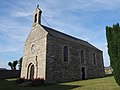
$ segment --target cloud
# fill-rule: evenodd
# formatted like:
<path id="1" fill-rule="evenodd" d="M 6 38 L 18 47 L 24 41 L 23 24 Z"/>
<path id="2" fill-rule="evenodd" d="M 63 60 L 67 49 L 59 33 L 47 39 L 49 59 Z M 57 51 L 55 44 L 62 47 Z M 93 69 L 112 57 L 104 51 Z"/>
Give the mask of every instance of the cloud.
<path id="1" fill-rule="evenodd" d="M 12 13 L 12 17 L 27 17 L 32 15 L 32 13 L 30 12 L 23 12 L 19 11 L 15 11 Z"/>
<path id="2" fill-rule="evenodd" d="M 115 1 L 111 0 L 107 1 L 109 0 L 90 0 L 92 1 L 88 0 L 86 0 L 82 1 L 84 0 L 80 1 L 82 0 L 78 0 L 73 4 L 72 8 L 75 9 L 79 10 L 77 9 L 84 11 L 90 11 L 88 10 L 92 11 L 103 10 L 113 10 L 118 8 L 119 6 L 120 1 L 118 0 L 113 0 Z M 70 4 L 71 4 L 71 3 L 70 2 Z M 75 4 L 76 4 L 76 5 L 75 6 Z"/>
<path id="3" fill-rule="evenodd" d="M 3 52 L 13 52 L 18 50 L 18 49 L 14 47 L 8 47 L 10 46 L 6 47 L 0 47 L 0 53 Z"/>
<path id="4" fill-rule="evenodd" d="M 43 12 L 42 15 L 50 25 L 51 27 L 68 34 L 72 36 L 80 38 L 89 42 L 100 49 L 102 49 L 104 52 L 105 65 L 109 65 L 109 58 L 107 54 L 107 50 L 105 38 L 105 32 L 103 32 L 104 29 L 102 25 L 102 30 L 99 23 L 95 21 L 96 18 L 100 18 L 97 20 L 101 20 L 102 16 L 101 18 L 97 17 L 104 13 L 98 11 L 108 11 L 107 14 L 110 11 L 115 11 L 120 9 L 119 2 L 120 4 L 120 0 L 90 0 L 59 0 L 61 1 L 55 0 L 46 0 L 42 1 L 38 0 L 34 2 L 25 0 L 24 2 L 22 1 L 18 1 L 8 2 L 7 5 L 4 10 L 0 9 L 0 11 L 2 10 L 1 14 L 5 14 L 0 16 L 0 52 L 17 52 L 15 53 L 21 52 L 22 54 L 23 46 L 24 42 L 27 36 L 30 31 L 31 24 L 33 11 L 35 10 L 36 6 L 36 5 L 40 3 L 40 8 L 41 8 Z M 48 26 L 43 19 L 42 20 L 42 24 Z M 96 14 L 96 12 L 99 12 L 99 14 Z M 103 23 L 104 25 L 104 21 L 102 21 Z M 97 29 L 95 28 L 93 27 L 97 27 Z M 9 7 L 9 11 L 8 9 Z"/>
<path id="5" fill-rule="evenodd" d="M 21 52 L 22 54 L 23 46 L 23 45 L 28 34 L 30 30 L 30 27 L 24 26 L 23 26 L 16 21 L 17 20 L 5 19 L 1 19 L 4 21 L 1 21 L 0 26 L 0 52 L 3 53 L 7 52 L 5 53 L 10 52 L 14 52 L 18 53 L 16 52 Z M 8 21 L 12 23 L 9 23 L 9 26 L 7 23 Z"/>
<path id="6" fill-rule="evenodd" d="M 49 1 L 49 0 L 44 3 L 47 4 L 43 6 L 46 7 L 47 7 L 46 12 L 48 12 L 48 14 L 50 10 L 50 12 L 55 12 L 55 14 L 56 16 L 56 14 L 60 15 L 58 14 L 63 14 L 64 12 L 64 14 L 68 12 L 73 12 L 71 13 L 78 12 L 82 12 L 80 13 L 85 12 L 95 12 L 103 10 L 107 10 L 108 11 L 112 10 L 112 11 L 117 9 L 120 10 L 117 8 L 120 8 L 119 5 L 120 1 L 118 0 L 69 0 L 71 1 L 67 0 L 63 0 L 59 1 L 54 0 L 50 1 L 52 0 Z M 51 14 L 51 13 L 49 14 L 53 15 L 54 15 L 53 13 Z"/>

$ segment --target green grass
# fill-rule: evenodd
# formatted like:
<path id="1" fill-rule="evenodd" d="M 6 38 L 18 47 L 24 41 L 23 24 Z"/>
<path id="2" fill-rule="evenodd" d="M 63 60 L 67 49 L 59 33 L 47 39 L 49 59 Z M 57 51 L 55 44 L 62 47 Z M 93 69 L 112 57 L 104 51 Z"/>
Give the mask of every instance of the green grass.
<path id="1" fill-rule="evenodd" d="M 0 79 L 0 90 L 120 90 L 120 88 L 116 83 L 113 76 L 111 77 L 107 77 L 103 78 L 95 79 L 80 81 L 76 81 L 72 82 L 62 83 L 51 85 L 42 86 L 36 87 L 25 87 L 18 85 L 15 83 L 15 79 Z"/>

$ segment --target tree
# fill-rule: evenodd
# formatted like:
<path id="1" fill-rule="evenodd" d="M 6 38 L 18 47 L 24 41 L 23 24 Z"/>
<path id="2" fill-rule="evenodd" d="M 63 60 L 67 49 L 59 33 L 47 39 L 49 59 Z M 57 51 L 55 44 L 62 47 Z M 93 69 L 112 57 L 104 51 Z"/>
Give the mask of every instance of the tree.
<path id="1" fill-rule="evenodd" d="M 16 70 L 16 65 L 17 67 L 18 61 L 16 60 L 14 61 L 12 62 L 14 63 L 10 62 L 8 64 L 11 68 L 11 70 Z"/>
<path id="2" fill-rule="evenodd" d="M 22 56 L 19 60 L 19 66 L 18 64 L 19 70 L 21 70 L 22 65 L 22 61 L 23 57 Z"/>
<path id="3" fill-rule="evenodd" d="M 17 67 L 18 61 L 16 60 L 14 61 L 13 62 L 13 70 L 16 70 L 16 65 Z"/>
<path id="4" fill-rule="evenodd" d="M 114 25 L 112 26 L 114 27 L 110 27 L 106 26 L 106 34 L 108 45 L 108 53 L 110 57 L 110 62 L 111 66 L 113 69 L 113 74 L 116 81 L 119 86 L 120 86 L 120 27 L 118 23 Z"/>
<path id="5" fill-rule="evenodd" d="M 13 70 L 12 63 L 10 61 L 8 64 L 11 68 L 11 70 Z"/>

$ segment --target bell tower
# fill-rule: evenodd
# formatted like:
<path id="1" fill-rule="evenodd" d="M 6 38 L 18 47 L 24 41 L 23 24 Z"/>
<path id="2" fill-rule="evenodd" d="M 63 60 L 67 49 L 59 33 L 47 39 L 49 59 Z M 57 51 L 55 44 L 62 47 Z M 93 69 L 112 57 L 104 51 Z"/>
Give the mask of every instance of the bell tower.
<path id="1" fill-rule="evenodd" d="M 35 25 L 40 24 L 41 26 L 41 16 L 42 12 L 39 7 L 39 5 L 37 5 L 37 7 L 33 15 L 33 26 L 37 26 Z"/>

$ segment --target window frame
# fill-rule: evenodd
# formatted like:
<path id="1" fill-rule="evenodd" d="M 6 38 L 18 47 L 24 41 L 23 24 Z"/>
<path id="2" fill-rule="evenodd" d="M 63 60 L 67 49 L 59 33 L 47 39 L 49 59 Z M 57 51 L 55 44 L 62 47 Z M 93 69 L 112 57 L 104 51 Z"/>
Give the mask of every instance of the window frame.
<path id="1" fill-rule="evenodd" d="M 94 65 L 96 65 L 97 64 L 96 59 L 96 53 L 94 51 L 92 54 L 92 60 Z"/>
<path id="2" fill-rule="evenodd" d="M 69 47 L 66 45 L 64 45 L 62 49 L 62 54 L 63 62 L 69 62 Z M 67 60 L 65 60 L 65 54 L 64 50 L 66 46 L 67 48 Z"/>
<path id="3" fill-rule="evenodd" d="M 85 64 L 85 59 L 84 50 L 82 50 L 84 49 L 80 50 L 80 58 L 81 64 Z"/>
<path id="4" fill-rule="evenodd" d="M 38 22 L 37 21 L 37 12 L 34 17 L 34 23 Z"/>

